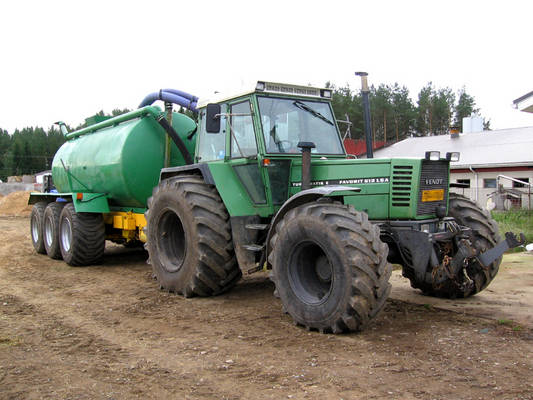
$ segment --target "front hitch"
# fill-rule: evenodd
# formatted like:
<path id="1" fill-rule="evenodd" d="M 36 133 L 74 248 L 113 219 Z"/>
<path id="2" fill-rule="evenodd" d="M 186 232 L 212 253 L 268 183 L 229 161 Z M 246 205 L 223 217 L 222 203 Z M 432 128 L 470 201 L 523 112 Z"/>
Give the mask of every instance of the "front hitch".
<path id="1" fill-rule="evenodd" d="M 431 275 L 432 284 L 437 287 L 449 279 L 454 280 L 458 277 L 460 272 L 466 267 L 471 260 L 477 260 L 481 266 L 486 269 L 508 250 L 525 244 L 525 237 L 523 233 L 519 233 L 519 239 L 511 232 L 505 232 L 505 239 L 492 248 L 481 253 L 475 248 L 469 240 L 465 238 L 458 240 L 457 245 L 457 251 L 453 257 L 445 255 L 443 261 L 440 263 L 433 264 L 433 269 Z"/>
<path id="2" fill-rule="evenodd" d="M 494 247 L 478 255 L 477 258 L 482 266 L 486 268 L 502 255 L 508 250 L 525 244 L 525 237 L 523 233 L 519 233 L 519 239 L 511 232 L 505 232 L 505 240 L 502 241 Z"/>

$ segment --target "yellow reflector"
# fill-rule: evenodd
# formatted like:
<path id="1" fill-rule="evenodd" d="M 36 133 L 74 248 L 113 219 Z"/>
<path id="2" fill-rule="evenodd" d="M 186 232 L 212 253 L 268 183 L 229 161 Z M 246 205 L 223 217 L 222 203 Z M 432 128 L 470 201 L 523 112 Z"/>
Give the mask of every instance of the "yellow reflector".
<path id="1" fill-rule="evenodd" d="M 444 200 L 444 189 L 437 189 L 433 190 L 423 190 L 422 193 L 422 202 L 426 202 L 439 201 Z"/>

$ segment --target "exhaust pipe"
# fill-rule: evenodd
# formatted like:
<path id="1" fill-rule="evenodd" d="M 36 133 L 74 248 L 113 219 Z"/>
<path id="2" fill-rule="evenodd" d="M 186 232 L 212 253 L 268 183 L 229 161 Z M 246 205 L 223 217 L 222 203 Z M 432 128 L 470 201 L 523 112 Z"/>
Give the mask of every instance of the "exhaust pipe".
<path id="1" fill-rule="evenodd" d="M 361 83 L 362 87 L 361 92 L 362 92 L 363 110 L 365 133 L 367 154 L 367 158 L 373 158 L 373 145 L 372 141 L 370 112 L 369 95 L 369 91 L 367 79 L 368 73 L 366 72 L 355 72 L 355 75 L 361 77 Z"/>
<path id="2" fill-rule="evenodd" d="M 301 190 L 306 190 L 311 188 L 310 179 L 311 155 L 311 149 L 317 146 L 312 142 L 299 142 L 297 145 L 298 148 L 301 148 L 302 154 L 302 171 L 301 176 L 302 174 L 301 185 Z"/>

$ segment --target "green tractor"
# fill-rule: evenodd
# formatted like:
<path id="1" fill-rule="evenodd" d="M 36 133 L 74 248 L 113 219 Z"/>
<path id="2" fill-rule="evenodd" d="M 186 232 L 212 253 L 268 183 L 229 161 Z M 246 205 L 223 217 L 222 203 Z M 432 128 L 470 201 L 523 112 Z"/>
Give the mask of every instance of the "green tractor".
<path id="1" fill-rule="evenodd" d="M 63 258 L 71 265 L 86 265 L 102 259 L 104 239 L 125 243 L 145 242 L 154 275 L 162 289 L 188 297 L 217 295 L 231 289 L 243 275 L 268 269 L 284 309 L 297 324 L 316 330 L 333 333 L 362 330 L 383 307 L 390 292 L 391 263 L 400 264 L 413 287 L 429 295 L 444 297 L 467 297 L 485 289 L 497 273 L 503 251 L 523 243 L 509 232 L 501 243 L 496 223 L 472 201 L 449 191 L 449 163 L 459 155 L 428 152 L 424 158 L 356 159 L 346 154 L 330 102 L 332 90 L 266 82 L 257 82 L 256 86 L 236 96 L 220 98 L 210 102 L 187 103 L 198 113 L 196 124 L 182 114 L 164 112 L 143 102 L 139 110 L 69 134 L 69 140 L 54 158 L 53 181 L 64 192 L 31 195 L 30 203 L 36 203 L 32 217 L 32 237 L 36 250 L 43 253 L 46 242 L 58 241 L 48 255 Z M 126 142 L 133 131 L 143 136 L 135 146 Z M 143 161 L 159 151 L 164 157 L 153 162 Z M 155 147 L 148 146 L 146 136 L 158 141 Z M 121 164 L 120 175 L 115 169 L 117 157 Z M 148 100 L 165 99 L 160 93 Z M 120 148 L 120 154 L 103 157 Z"/>

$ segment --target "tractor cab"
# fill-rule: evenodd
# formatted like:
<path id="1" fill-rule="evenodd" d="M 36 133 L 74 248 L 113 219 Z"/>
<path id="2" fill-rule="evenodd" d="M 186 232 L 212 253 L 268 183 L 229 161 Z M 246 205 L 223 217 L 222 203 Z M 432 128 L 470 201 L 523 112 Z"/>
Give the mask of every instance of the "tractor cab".
<path id="1" fill-rule="evenodd" d="M 212 102 L 199 103 L 200 117 L 200 139 L 196 161 L 203 162 L 221 159 L 229 160 L 239 158 L 262 158 L 267 155 L 276 156 L 293 156 L 302 152 L 297 143 L 304 142 L 312 142 L 316 146 L 311 150 L 314 155 L 345 157 L 345 153 L 330 103 L 332 92 L 328 89 L 323 89 L 265 82 L 258 82 L 253 89 L 229 98 L 222 97 Z"/>
<path id="2" fill-rule="evenodd" d="M 302 153 L 308 145 L 313 160 L 345 159 L 346 155 L 330 102 L 332 94 L 331 89 L 325 89 L 259 81 L 250 89 L 230 97 L 220 96 L 216 99 L 199 103 L 199 130 L 195 163 L 209 163 L 211 172 L 222 170 L 236 177 L 246 192 L 243 201 L 249 200 L 249 210 L 240 206 L 236 207 L 235 212 L 242 212 L 249 216 L 250 207 L 256 210 L 252 213 L 267 216 L 271 215 L 292 195 L 299 191 L 301 185 Z M 224 198 L 229 192 L 226 183 L 232 179 L 227 179 L 221 184 L 215 179 L 217 187 Z M 228 204 L 236 204 L 232 200 Z"/>

